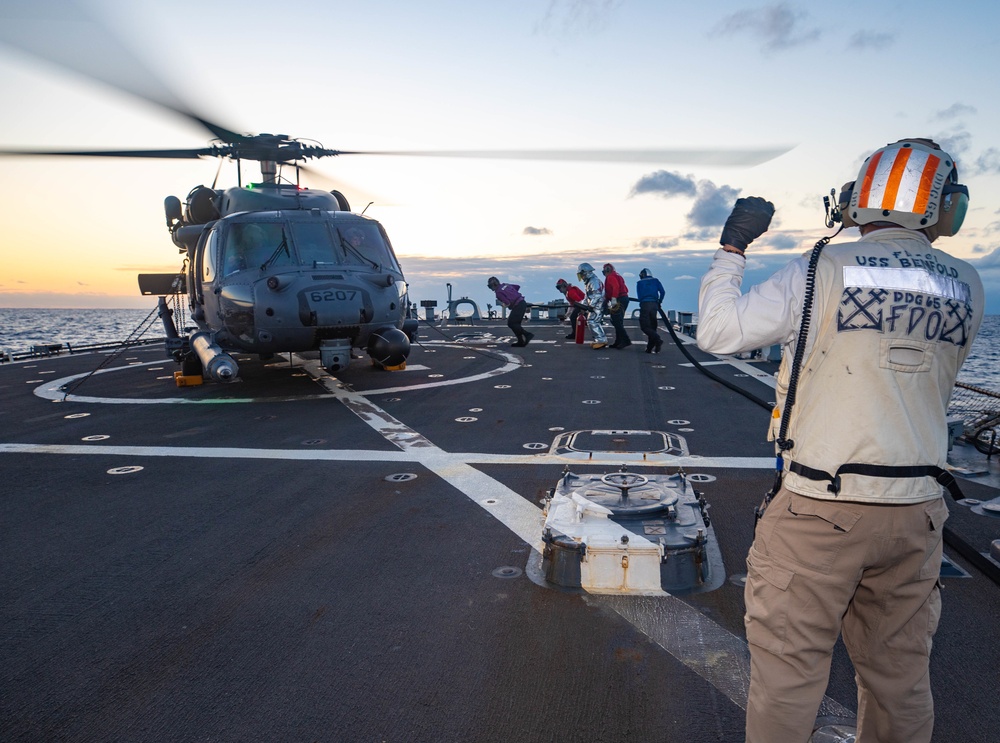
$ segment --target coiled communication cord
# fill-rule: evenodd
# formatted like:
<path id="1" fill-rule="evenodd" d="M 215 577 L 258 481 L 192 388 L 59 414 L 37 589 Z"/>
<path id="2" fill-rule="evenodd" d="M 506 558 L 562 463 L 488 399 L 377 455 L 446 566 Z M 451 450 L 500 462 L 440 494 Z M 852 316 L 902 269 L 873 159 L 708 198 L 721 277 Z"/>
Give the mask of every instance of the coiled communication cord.
<path id="1" fill-rule="evenodd" d="M 843 226 L 833 235 L 824 237 L 816 243 L 811 253 L 807 269 L 800 326 L 796 342 L 796 347 L 791 368 L 788 388 L 778 436 L 775 441 L 782 451 L 790 450 L 794 445 L 794 441 L 790 441 L 786 437 L 790 419 L 790 413 L 795 403 L 799 376 L 809 330 L 815 291 L 816 272 L 821 252 L 831 240 L 839 234 Z M 781 461 L 779 456 L 779 471 Z"/>
<path id="2" fill-rule="evenodd" d="M 787 438 L 792 408 L 795 403 L 800 372 L 811 322 L 812 309 L 815 296 L 815 284 L 818 262 L 823 249 L 843 229 L 843 225 L 832 235 L 821 238 L 813 248 L 807 268 L 800 326 L 796 341 L 796 347 L 791 367 L 784 408 L 781 412 L 781 421 L 778 434 L 775 440 L 779 450 L 775 463 L 775 479 L 771 489 L 766 493 L 762 502 L 755 511 L 755 526 L 760 519 L 770 502 L 780 489 L 783 480 L 784 464 L 783 453 L 794 448 L 794 441 Z"/>

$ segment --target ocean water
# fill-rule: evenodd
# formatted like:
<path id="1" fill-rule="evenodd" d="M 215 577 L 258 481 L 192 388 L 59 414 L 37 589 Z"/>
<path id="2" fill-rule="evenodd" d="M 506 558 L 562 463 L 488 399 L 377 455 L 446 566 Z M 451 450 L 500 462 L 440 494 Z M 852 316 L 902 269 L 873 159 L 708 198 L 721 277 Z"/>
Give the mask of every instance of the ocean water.
<path id="1" fill-rule="evenodd" d="M 127 338 L 143 325 L 144 319 L 150 316 L 150 310 L 137 309 L 27 309 L 0 308 L 0 349 L 15 353 L 30 351 L 32 345 L 58 343 L 75 345 L 87 345 L 101 343 L 117 343 Z M 154 322 L 143 337 L 152 339 L 164 337 L 163 328 L 154 311 L 151 318 Z"/>
<path id="2" fill-rule="evenodd" d="M 26 309 L 0 308 L 0 349 L 15 353 L 30 351 L 31 345 L 53 343 L 84 345 L 96 343 L 117 343 L 133 334 L 141 327 L 148 327 L 143 338 L 162 338 L 163 332 L 159 320 L 147 310 L 129 309 L 106 310 L 102 309 Z M 970 354 L 959 376 L 960 381 L 1000 392 L 1000 314 L 985 317 Z"/>

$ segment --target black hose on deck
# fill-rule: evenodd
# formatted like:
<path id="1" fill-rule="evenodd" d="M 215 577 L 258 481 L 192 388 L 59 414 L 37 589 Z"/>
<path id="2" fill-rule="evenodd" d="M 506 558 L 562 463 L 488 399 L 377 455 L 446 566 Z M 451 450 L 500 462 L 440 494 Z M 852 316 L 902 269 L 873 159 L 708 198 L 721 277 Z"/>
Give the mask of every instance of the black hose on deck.
<path id="1" fill-rule="evenodd" d="M 672 324 L 666 316 L 661 306 L 658 310 L 674 342 L 678 348 L 691 363 L 696 368 L 704 374 L 715 381 L 738 393 L 769 411 L 773 409 L 774 402 L 768 402 L 735 384 L 717 375 L 700 364 L 688 351 L 675 332 Z"/>

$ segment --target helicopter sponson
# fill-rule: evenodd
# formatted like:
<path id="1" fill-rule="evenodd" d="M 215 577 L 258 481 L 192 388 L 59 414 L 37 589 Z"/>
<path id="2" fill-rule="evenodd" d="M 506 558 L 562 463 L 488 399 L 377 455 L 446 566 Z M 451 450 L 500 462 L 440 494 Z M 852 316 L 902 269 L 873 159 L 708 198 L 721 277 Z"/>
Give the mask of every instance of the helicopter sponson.
<path id="1" fill-rule="evenodd" d="M 186 286 L 191 317 L 198 327 L 194 335 L 209 333 L 213 344 L 198 343 L 216 350 L 197 352 L 203 372 L 217 367 L 228 371 L 216 381 L 233 381 L 233 363 L 217 363 L 218 353 L 241 352 L 269 356 L 275 353 L 319 351 L 322 366 L 334 372 L 348 365 L 353 347 L 367 350 L 378 367 L 403 368 L 410 349 L 406 316 L 408 305 L 407 284 L 384 229 L 376 220 L 342 210 L 292 208 L 287 210 L 241 211 L 207 222 L 187 258 Z M 193 349 L 173 332 L 178 341 L 171 353 L 177 359 L 191 361 Z"/>

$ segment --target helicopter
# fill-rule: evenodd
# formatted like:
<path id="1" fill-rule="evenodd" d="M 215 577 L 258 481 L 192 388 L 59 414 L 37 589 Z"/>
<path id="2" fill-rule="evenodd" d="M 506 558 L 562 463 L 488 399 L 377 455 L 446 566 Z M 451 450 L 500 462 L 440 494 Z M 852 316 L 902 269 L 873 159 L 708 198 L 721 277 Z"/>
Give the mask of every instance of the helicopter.
<path id="1" fill-rule="evenodd" d="M 321 365 L 331 373 L 347 367 L 354 348 L 366 349 L 374 366 L 389 370 L 403 370 L 417 326 L 416 318 L 408 318 L 409 302 L 406 281 L 386 231 L 377 220 L 353 212 L 342 192 L 304 188 L 298 183 L 281 182 L 279 166 L 333 153 L 280 135 L 261 134 L 211 148 L 213 155 L 237 160 L 256 159 L 261 165 L 262 181 L 224 189 L 195 186 L 183 202 L 174 195 L 164 199 L 165 217 L 172 241 L 186 257 L 183 274 L 139 274 L 139 287 L 144 295 L 158 295 L 159 313 L 166 334 L 168 354 L 182 363 L 182 377 L 203 375 L 217 382 L 233 382 L 239 370 L 231 352 L 252 353 L 269 360 L 275 353 L 318 352 Z M 185 338 L 177 332 L 165 296 L 178 291 L 186 292 L 190 317 L 196 326 Z"/>
<path id="2" fill-rule="evenodd" d="M 164 199 L 166 224 L 173 243 L 185 257 L 181 272 L 137 275 L 141 294 L 158 296 L 158 313 L 164 329 L 167 354 L 182 365 L 181 377 L 188 381 L 201 375 L 217 382 L 236 382 L 239 368 L 233 353 L 256 354 L 266 361 L 278 353 L 318 352 L 321 365 L 331 373 L 347 367 L 354 348 L 366 350 L 374 366 L 388 370 L 404 369 L 418 322 L 409 315 L 408 285 L 385 229 L 376 219 L 352 212 L 347 198 L 340 191 L 305 188 L 298 183 L 303 159 L 340 154 L 281 134 L 238 135 L 212 124 L 206 125 L 226 139 L 203 149 L 177 150 L 54 152 L 3 151 L 7 154 L 130 157 L 212 157 L 259 162 L 262 180 L 225 188 L 195 186 L 183 201 L 174 195 Z M 186 294 L 188 315 L 194 324 L 182 334 L 175 324 L 166 298 Z M 295 181 L 286 181 L 279 172 L 284 165 L 295 168 Z"/>
<path id="3" fill-rule="evenodd" d="M 404 274 L 385 229 L 377 220 L 352 210 L 343 192 L 302 187 L 300 174 L 317 173 L 305 164 L 308 160 L 349 155 L 378 155 L 513 159 L 530 160 L 755 165 L 783 154 L 789 147 L 741 150 L 555 150 L 371 151 L 327 149 L 318 143 L 281 134 L 240 133 L 199 114 L 127 50 L 107 26 L 76 7 L 74 23 L 86 23 L 86 34 L 75 28 L 72 38 L 90 46 L 77 51 L 59 43 L 59 33 L 48 37 L 19 32 L 16 18 L 4 19 L 0 42 L 159 106 L 198 125 L 214 136 L 207 147 L 183 149 L 114 150 L 0 150 L 2 156 L 93 157 L 218 159 L 237 163 L 237 184 L 230 188 L 196 185 L 183 200 L 171 195 L 164 200 L 164 215 L 171 240 L 185 258 L 178 273 L 138 274 L 140 293 L 157 298 L 168 355 L 182 365 L 181 379 L 207 378 L 224 383 L 237 381 L 239 370 L 234 354 L 256 354 L 266 360 L 279 353 L 318 353 L 322 367 L 333 373 L 349 365 L 354 348 L 367 352 L 374 366 L 391 371 L 404 369 L 417 329 Z M 177 328 L 166 298 L 185 296 L 192 327 Z M 97 70 L 90 62 L 96 50 L 116 49 L 122 57 L 117 65 Z M 260 165 L 261 180 L 244 183 L 242 166 L 250 161 Z"/>

